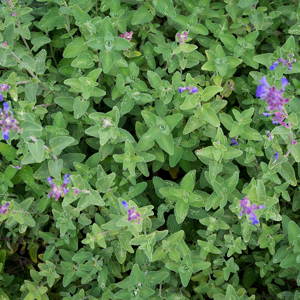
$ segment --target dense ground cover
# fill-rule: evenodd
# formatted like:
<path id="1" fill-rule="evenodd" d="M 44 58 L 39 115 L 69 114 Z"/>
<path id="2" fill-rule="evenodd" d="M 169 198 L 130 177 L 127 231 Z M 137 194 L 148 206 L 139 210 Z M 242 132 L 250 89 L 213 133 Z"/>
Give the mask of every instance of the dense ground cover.
<path id="1" fill-rule="evenodd" d="M 0 10 L 0 127 L 1 131 L 0 160 L 0 299 L 52 300 L 135 299 L 212 299 L 221 300 L 258 299 L 300 299 L 300 229 L 299 225 L 300 193 L 298 187 L 300 167 L 299 119 L 300 67 L 299 61 L 300 1 L 207 0 L 2 0 Z"/>

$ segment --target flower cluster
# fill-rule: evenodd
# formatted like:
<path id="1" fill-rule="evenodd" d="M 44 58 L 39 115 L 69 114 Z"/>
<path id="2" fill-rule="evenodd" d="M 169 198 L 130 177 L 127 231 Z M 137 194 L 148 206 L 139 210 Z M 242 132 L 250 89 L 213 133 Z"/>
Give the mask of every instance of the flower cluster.
<path id="1" fill-rule="evenodd" d="M 281 79 L 282 88 L 279 90 L 274 86 L 270 86 L 265 76 L 260 80 L 260 84 L 257 88 L 256 93 L 256 97 L 257 97 L 266 101 L 268 105 L 267 109 L 271 112 L 265 113 L 262 115 L 269 116 L 273 116 L 272 120 L 273 124 L 279 124 L 289 129 L 289 125 L 284 121 L 287 115 L 284 111 L 284 105 L 289 102 L 289 99 L 282 97 L 285 90 L 286 85 L 288 84 L 288 80 L 285 78 Z"/>
<path id="2" fill-rule="evenodd" d="M 126 201 L 122 201 L 122 205 L 127 209 L 128 219 L 127 217 L 128 221 L 136 220 L 139 225 L 141 220 L 141 215 L 137 212 L 135 208 L 129 208 L 128 203 Z"/>
<path id="3" fill-rule="evenodd" d="M 278 66 L 280 62 L 281 63 L 286 66 L 287 66 L 289 70 L 292 70 L 292 66 L 296 61 L 297 60 L 293 58 L 294 56 L 293 54 L 289 54 L 288 56 L 289 58 L 287 60 L 282 58 L 277 59 L 270 67 L 269 69 L 271 70 L 275 70 L 277 66 Z"/>
<path id="4" fill-rule="evenodd" d="M 13 113 L 10 109 L 9 103 L 7 102 L 3 102 L 3 109 L 0 108 L 0 127 L 2 132 L 2 136 L 4 140 L 8 140 L 9 136 L 10 130 L 14 130 L 15 131 L 20 132 L 21 130 L 19 126 L 18 121 L 14 118 Z M 7 91 L 10 87 L 6 84 L 0 84 L 0 91 Z M 0 100 L 2 103 L 3 99 L 3 96 L 0 92 Z"/>
<path id="5" fill-rule="evenodd" d="M 186 42 L 188 38 L 188 33 L 189 32 L 185 31 L 181 33 L 178 32 L 176 35 L 176 37 L 179 43 L 181 44 Z"/>
<path id="6" fill-rule="evenodd" d="M 245 197 L 241 200 L 240 201 L 240 206 L 242 210 L 240 214 L 240 216 L 245 215 L 249 215 L 249 220 L 253 222 L 251 223 L 254 225 L 259 224 L 259 221 L 255 213 L 255 210 L 261 209 L 266 207 L 264 205 L 260 205 L 252 204 L 251 206 L 250 200 L 246 197 Z"/>
<path id="7" fill-rule="evenodd" d="M 189 86 L 185 87 L 180 87 L 178 88 L 178 92 L 181 93 L 187 90 L 188 90 L 190 94 L 193 94 L 198 92 L 198 88 L 196 87 Z"/>
<path id="8" fill-rule="evenodd" d="M 10 205 L 9 201 L 8 203 L 7 201 L 4 205 L 0 205 L 0 214 L 6 214 Z"/>
<path id="9" fill-rule="evenodd" d="M 133 35 L 133 31 L 129 31 L 131 32 L 126 32 L 119 35 L 120 37 L 125 39 L 129 41 L 131 41 Z"/>
<path id="10" fill-rule="evenodd" d="M 66 174 L 64 175 L 63 184 L 60 186 L 59 186 L 53 182 L 53 178 L 52 177 L 48 177 L 47 180 L 51 187 L 51 189 L 48 195 L 49 198 L 55 198 L 55 200 L 59 200 L 60 197 L 64 197 L 69 191 L 69 190 L 67 187 L 67 186 L 70 182 L 70 178 L 69 180 L 70 174 Z"/>

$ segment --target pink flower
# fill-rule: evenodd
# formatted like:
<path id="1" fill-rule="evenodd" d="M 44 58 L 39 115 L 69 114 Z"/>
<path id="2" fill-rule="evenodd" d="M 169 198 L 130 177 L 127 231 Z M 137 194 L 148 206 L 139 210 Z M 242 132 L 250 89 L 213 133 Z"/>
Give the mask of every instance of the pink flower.
<path id="1" fill-rule="evenodd" d="M 133 31 L 129 31 L 131 32 L 126 32 L 119 35 L 120 37 L 125 39 L 129 41 L 131 41 L 133 35 Z"/>
<path id="2" fill-rule="evenodd" d="M 68 183 L 70 183 L 69 177 L 71 176 L 69 174 L 65 174 L 67 175 L 64 175 L 64 180 L 62 185 L 60 186 L 59 186 L 53 182 L 53 178 L 52 177 L 48 177 L 47 180 L 51 187 L 51 189 L 47 196 L 50 198 L 55 198 L 55 200 L 59 200 L 59 198 L 63 197 L 70 191 L 68 190 L 70 189 L 66 188 Z"/>
<path id="3" fill-rule="evenodd" d="M 185 42 L 188 38 L 188 33 L 189 32 L 185 31 L 181 33 L 178 32 L 176 35 L 176 37 L 179 43 L 181 44 Z"/>
<path id="4" fill-rule="evenodd" d="M 136 220 L 139 225 L 141 220 L 141 215 L 137 212 L 135 208 L 129 208 L 128 203 L 125 201 L 123 201 L 121 202 L 125 209 L 127 209 L 127 213 L 128 215 L 127 220 L 129 221 Z"/>

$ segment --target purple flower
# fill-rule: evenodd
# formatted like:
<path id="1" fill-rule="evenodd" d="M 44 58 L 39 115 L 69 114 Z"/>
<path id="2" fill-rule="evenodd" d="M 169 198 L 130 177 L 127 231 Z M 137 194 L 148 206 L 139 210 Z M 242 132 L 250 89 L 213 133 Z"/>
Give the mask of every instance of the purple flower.
<path id="1" fill-rule="evenodd" d="M 247 214 L 248 216 L 249 214 L 249 220 L 253 222 L 251 223 L 254 225 L 259 223 L 259 221 L 256 215 L 255 214 L 255 210 L 261 209 L 266 207 L 264 205 L 260 205 L 252 204 L 251 206 L 250 200 L 246 197 L 244 197 L 244 198 L 240 200 L 240 206 L 242 210 L 241 209 L 240 216 Z"/>
<path id="2" fill-rule="evenodd" d="M 178 90 L 179 93 L 181 93 L 187 89 L 186 87 L 179 87 Z"/>
<path id="3" fill-rule="evenodd" d="M 129 41 L 131 41 L 133 35 L 133 31 L 129 31 L 131 32 L 126 32 L 119 35 L 120 37 L 125 39 Z"/>
<path id="4" fill-rule="evenodd" d="M 123 201 L 121 202 L 125 209 L 127 209 L 127 216 L 128 214 L 127 220 L 129 221 L 136 220 L 139 225 L 141 220 L 141 215 L 137 212 L 135 208 L 129 208 L 128 203 L 125 201 Z"/>
<path id="5" fill-rule="evenodd" d="M 11 203 L 7 202 L 5 204 L 0 206 L 0 214 L 5 214 L 7 212 L 10 205 L 10 204 Z"/>
<path id="6" fill-rule="evenodd" d="M 238 145 L 238 143 L 236 139 L 235 138 L 231 138 L 231 141 L 230 146 L 234 146 Z"/>
<path id="7" fill-rule="evenodd" d="M 274 156 L 274 160 L 277 161 L 279 157 L 279 153 L 277 152 L 275 152 Z"/>
<path id="8" fill-rule="evenodd" d="M 127 210 L 128 214 L 128 221 L 137 220 L 138 224 L 139 224 L 141 219 L 141 215 L 137 212 L 135 208 L 131 208 Z"/>
<path id="9" fill-rule="evenodd" d="M 6 91 L 11 88 L 10 87 L 8 84 L 7 84 L 0 84 L 0 91 L 3 92 L 1 91 Z"/>
<path id="10" fill-rule="evenodd" d="M 257 87 L 256 93 L 256 97 L 260 98 L 266 101 L 268 105 L 268 110 L 271 111 L 282 111 L 283 109 L 284 104 L 289 103 L 289 99 L 283 97 L 283 93 L 288 82 L 286 78 L 282 78 L 281 81 L 282 85 L 282 89 L 278 90 L 275 86 L 270 86 L 266 79 L 266 77 L 263 77 L 260 81 L 261 84 Z"/>
<path id="11" fill-rule="evenodd" d="M 181 33 L 178 32 L 176 35 L 176 37 L 179 43 L 181 44 L 187 41 L 188 37 L 188 33 L 189 32 L 185 31 Z"/>
<path id="12" fill-rule="evenodd" d="M 12 16 L 16 17 L 17 15 L 17 13 L 16 12 L 12 12 L 11 15 Z"/>
<path id="13" fill-rule="evenodd" d="M 80 189 L 76 188 L 74 188 L 73 191 L 76 196 L 78 194 L 82 191 Z"/>
<path id="14" fill-rule="evenodd" d="M 289 128 L 290 127 L 288 123 L 284 122 L 284 121 L 287 116 L 285 113 L 278 111 L 280 112 L 275 112 L 274 115 L 272 119 L 272 123 L 275 124 L 279 124 L 287 128 Z"/>
<path id="15" fill-rule="evenodd" d="M 9 134 L 10 130 L 14 130 L 15 131 L 20 132 L 21 130 L 18 124 L 18 121 L 13 117 L 13 113 L 10 109 L 9 104 L 8 102 L 3 102 L 3 109 L 4 110 L 0 109 L 0 127 L 2 132 L 2 136 L 4 140 L 8 140 L 9 138 Z"/>
<path id="16" fill-rule="evenodd" d="M 1 103 L 4 99 L 3 95 L 1 93 L 0 95 L 0 101 Z"/>
<path id="17" fill-rule="evenodd" d="M 254 225 L 259 224 L 259 221 L 257 217 L 254 213 L 250 213 L 249 218 L 249 219 L 252 223 Z"/>
<path id="18" fill-rule="evenodd" d="M 275 69 L 279 64 L 278 60 L 277 62 L 276 60 L 270 67 L 269 69 L 271 70 L 275 70 Z"/>
<path id="19" fill-rule="evenodd" d="M 284 90 L 287 85 L 289 84 L 288 80 L 284 77 L 281 78 L 282 89 Z"/>
<path id="20" fill-rule="evenodd" d="M 47 180 L 50 185 L 51 189 L 47 196 L 50 198 L 55 198 L 55 200 L 59 200 L 59 198 L 64 197 L 69 191 L 70 190 L 66 187 L 68 183 L 70 183 L 69 177 L 71 176 L 69 174 L 65 174 L 67 175 L 64 175 L 64 179 L 63 184 L 59 186 L 53 182 L 53 178 L 52 177 L 48 177 Z"/>
<path id="21" fill-rule="evenodd" d="M 185 87 L 180 87 L 178 88 L 178 92 L 181 93 L 187 90 L 188 90 L 190 94 L 193 94 L 198 92 L 198 88 L 196 87 L 191 86 L 187 86 Z"/>
<path id="22" fill-rule="evenodd" d="M 16 165 L 18 166 L 11 166 L 16 169 L 21 169 L 23 167 Z"/>
<path id="23" fill-rule="evenodd" d="M 261 114 L 265 115 L 264 116 L 268 117 L 272 115 L 272 113 L 269 113 L 265 112 Z"/>
<path id="24" fill-rule="evenodd" d="M 70 179 L 68 178 L 70 178 L 70 174 L 65 174 L 63 178 L 64 185 L 65 184 L 66 184 L 70 183 Z"/>
<path id="25" fill-rule="evenodd" d="M 272 122 L 274 124 L 279 124 L 289 129 L 290 125 L 283 121 L 287 118 L 287 114 L 284 111 L 284 105 L 290 100 L 283 97 L 283 95 L 285 88 L 288 84 L 288 81 L 284 76 L 281 80 L 282 87 L 279 91 L 275 86 L 270 86 L 265 77 L 263 77 L 260 81 L 261 84 L 257 86 L 256 93 L 256 97 L 260 98 L 266 101 L 268 105 L 268 109 L 270 112 L 263 113 L 264 116 L 269 116 L 273 115 Z"/>
<path id="26" fill-rule="evenodd" d="M 191 87 L 189 90 L 189 92 L 193 94 L 193 93 L 197 93 L 198 92 L 198 88 L 196 87 Z"/>
<path id="27" fill-rule="evenodd" d="M 293 54 L 289 54 L 288 57 L 290 58 L 286 59 L 280 58 L 275 61 L 270 67 L 269 69 L 271 70 L 275 70 L 277 66 L 278 66 L 280 62 L 281 63 L 285 66 L 290 70 L 292 70 L 292 66 L 296 61 L 297 60 L 293 58 L 294 56 Z"/>

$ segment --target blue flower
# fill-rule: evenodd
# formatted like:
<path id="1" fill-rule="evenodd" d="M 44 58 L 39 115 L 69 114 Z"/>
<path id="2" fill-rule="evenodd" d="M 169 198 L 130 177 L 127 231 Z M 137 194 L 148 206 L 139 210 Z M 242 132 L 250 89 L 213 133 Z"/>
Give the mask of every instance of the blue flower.
<path id="1" fill-rule="evenodd" d="M 121 202 L 124 207 L 127 208 L 128 208 L 128 203 L 125 201 L 123 201 Z"/>
<path id="2" fill-rule="evenodd" d="M 179 87 L 178 90 L 179 94 L 180 93 L 184 92 L 187 88 L 185 87 Z"/>
<path id="3" fill-rule="evenodd" d="M 269 69 L 271 70 L 275 70 L 275 69 L 279 64 L 278 60 L 277 62 L 276 60 L 270 67 Z"/>
<path id="4" fill-rule="evenodd" d="M 235 138 L 231 138 L 231 141 L 230 146 L 234 146 L 239 144 L 238 143 L 236 139 Z"/>

